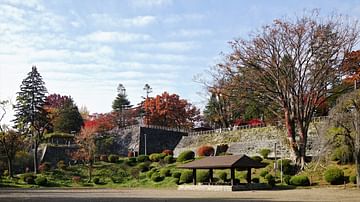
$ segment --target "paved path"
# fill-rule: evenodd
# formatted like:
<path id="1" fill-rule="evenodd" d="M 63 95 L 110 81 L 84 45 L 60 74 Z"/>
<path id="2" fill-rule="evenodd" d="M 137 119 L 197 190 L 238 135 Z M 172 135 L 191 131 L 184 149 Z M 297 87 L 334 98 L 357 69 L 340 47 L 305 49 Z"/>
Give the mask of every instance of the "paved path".
<path id="1" fill-rule="evenodd" d="M 231 202 L 236 201 L 249 201 L 253 202 L 258 201 L 263 201 L 267 202 L 272 201 L 291 201 L 295 202 L 300 201 L 349 201 L 360 202 L 360 190 L 353 189 L 333 188 L 313 188 L 311 189 L 277 190 L 267 191 L 250 191 L 228 192 L 210 192 L 188 191 L 184 191 L 157 189 L 158 190 L 152 189 L 0 189 L 0 201 L 9 201 L 16 202 L 21 201 L 34 202 L 51 201 L 49 202 L 72 201 L 98 201 L 102 202 L 123 201 L 136 202 L 134 201 L 159 202 L 172 202 L 189 201 L 193 202 L 198 201 L 227 201 Z"/>

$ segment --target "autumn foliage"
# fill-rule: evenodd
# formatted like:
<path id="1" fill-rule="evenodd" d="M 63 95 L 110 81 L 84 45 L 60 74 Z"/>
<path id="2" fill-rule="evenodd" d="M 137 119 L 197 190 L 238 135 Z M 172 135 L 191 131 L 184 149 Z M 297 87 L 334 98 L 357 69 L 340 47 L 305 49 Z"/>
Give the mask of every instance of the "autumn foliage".
<path id="1" fill-rule="evenodd" d="M 345 80 L 347 82 L 352 82 L 360 79 L 360 50 L 356 50 L 358 51 L 353 51 L 347 54 L 343 64 L 342 67 L 346 77 Z"/>
<path id="2" fill-rule="evenodd" d="M 97 132 L 101 132 L 110 130 L 116 127 L 116 117 L 115 113 L 107 113 L 103 114 L 94 114 L 90 116 L 89 120 L 86 120 L 84 124 L 84 128 L 96 128 Z"/>
<path id="3" fill-rule="evenodd" d="M 200 156 L 213 156 L 215 152 L 214 148 L 211 146 L 206 145 L 199 147 L 197 150 L 197 155 Z"/>
<path id="4" fill-rule="evenodd" d="M 189 128 L 193 127 L 195 121 L 199 120 L 199 110 L 193 106 L 184 99 L 180 99 L 179 95 L 175 94 L 170 94 L 165 91 L 162 95 L 158 95 L 153 98 L 148 98 L 144 101 L 143 105 L 145 113 L 145 121 L 144 119 L 145 124 L 156 125 L 171 127 L 177 128 L 178 127 Z"/>

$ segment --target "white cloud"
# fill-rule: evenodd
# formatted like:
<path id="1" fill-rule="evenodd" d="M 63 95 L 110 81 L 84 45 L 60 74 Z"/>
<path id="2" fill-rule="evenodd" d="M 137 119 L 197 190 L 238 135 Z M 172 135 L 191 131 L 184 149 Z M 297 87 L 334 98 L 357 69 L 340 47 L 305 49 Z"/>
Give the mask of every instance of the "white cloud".
<path id="1" fill-rule="evenodd" d="M 179 23 L 184 22 L 182 21 L 191 22 L 201 21 L 206 18 L 205 17 L 204 15 L 200 14 L 192 13 L 194 14 L 180 14 L 167 16 L 167 17 L 163 19 L 163 22 L 166 23 L 172 24 Z"/>
<path id="2" fill-rule="evenodd" d="M 132 28 L 133 27 L 143 27 L 148 26 L 155 23 L 157 19 L 155 16 L 145 15 L 147 16 L 138 16 L 131 18 L 124 18 L 112 16 L 106 13 L 94 13 L 90 15 L 90 16 L 93 21 L 97 26 L 116 27 Z"/>
<path id="3" fill-rule="evenodd" d="M 130 0 L 130 4 L 134 6 L 135 7 L 142 7 L 149 8 L 160 7 L 172 4 L 172 0 Z"/>
<path id="4" fill-rule="evenodd" d="M 108 43 L 112 42 L 119 43 L 126 43 L 140 41 L 146 41 L 152 38 L 149 36 L 151 35 L 134 33 L 124 32 L 109 32 L 97 31 L 84 36 L 78 39 L 81 41 L 86 41 L 101 42 Z"/>
<path id="5" fill-rule="evenodd" d="M 160 50 L 168 52 L 184 52 L 192 50 L 199 48 L 199 44 L 196 43 L 192 41 L 184 41 L 186 42 L 180 41 L 172 41 L 168 42 L 150 43 L 148 43 L 134 45 L 134 47 L 140 50 L 145 50 L 149 51 L 154 50 Z"/>
<path id="6" fill-rule="evenodd" d="M 177 37 L 192 38 L 205 36 L 209 36 L 213 34 L 214 33 L 210 30 L 206 29 L 196 29 L 190 30 L 192 29 L 185 30 L 187 29 L 182 29 L 171 33 L 170 36 L 173 37 Z"/>

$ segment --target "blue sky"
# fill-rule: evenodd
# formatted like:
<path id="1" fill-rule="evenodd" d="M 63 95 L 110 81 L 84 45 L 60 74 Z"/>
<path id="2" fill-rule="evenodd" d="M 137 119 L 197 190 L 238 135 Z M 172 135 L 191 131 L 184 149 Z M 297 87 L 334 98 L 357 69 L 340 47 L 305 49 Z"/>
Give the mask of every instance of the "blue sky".
<path id="1" fill-rule="evenodd" d="M 153 89 L 153 96 L 165 91 L 176 93 L 200 107 L 205 105 L 206 98 L 197 94 L 202 91 L 201 85 L 193 81 L 194 75 L 202 73 L 221 59 L 220 53 L 230 51 L 227 42 L 235 38 L 245 38 L 253 31 L 271 22 L 276 18 L 287 17 L 291 18 L 305 10 L 320 9 L 321 15 L 328 15 L 333 12 L 345 14 L 354 19 L 360 19 L 360 5 L 358 1 L 334 0 L 304 1 L 284 1 L 198 0 L 92 0 L 60 0 L 0 0 L 0 100 L 9 99 L 14 102 L 22 80 L 31 69 L 31 65 L 36 65 L 44 80 L 49 93 L 58 93 L 64 95 L 71 95 L 79 106 L 85 106 L 92 112 L 109 112 L 116 93 L 117 84 L 122 83 L 125 87 L 132 105 L 138 103 L 144 95 L 143 87 L 147 82 Z"/>

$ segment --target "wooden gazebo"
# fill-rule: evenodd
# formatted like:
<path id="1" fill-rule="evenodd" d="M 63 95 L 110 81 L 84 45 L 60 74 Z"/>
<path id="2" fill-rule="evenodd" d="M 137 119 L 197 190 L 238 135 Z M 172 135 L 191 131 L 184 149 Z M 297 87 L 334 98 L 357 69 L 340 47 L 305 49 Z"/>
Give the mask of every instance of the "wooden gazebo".
<path id="1" fill-rule="evenodd" d="M 191 169 L 193 170 L 193 184 L 196 185 L 196 169 L 209 169 L 210 179 L 209 177 L 210 185 L 213 181 L 213 169 L 231 169 L 231 186 L 235 185 L 235 169 L 240 170 L 247 170 L 247 180 L 249 184 L 251 181 L 251 168 L 262 168 L 266 166 L 265 164 L 256 161 L 245 155 L 229 155 L 225 156 L 213 156 L 207 157 L 197 160 L 178 166 L 178 168 Z"/>

